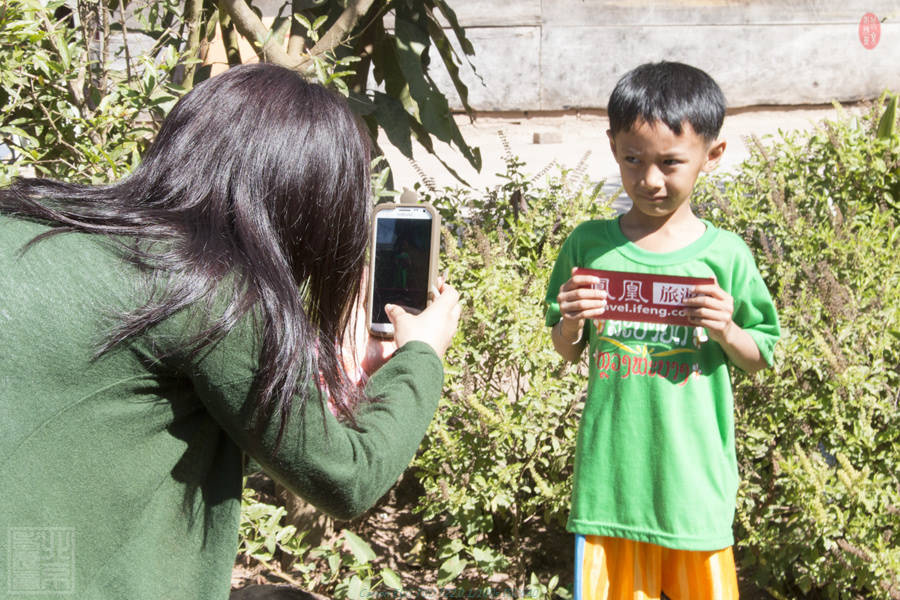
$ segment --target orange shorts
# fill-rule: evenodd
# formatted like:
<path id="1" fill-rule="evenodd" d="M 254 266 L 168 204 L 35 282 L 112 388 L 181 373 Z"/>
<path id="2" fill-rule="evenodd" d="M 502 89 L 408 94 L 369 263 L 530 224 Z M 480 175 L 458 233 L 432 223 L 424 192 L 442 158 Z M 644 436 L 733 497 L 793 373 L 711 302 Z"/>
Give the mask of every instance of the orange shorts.
<path id="1" fill-rule="evenodd" d="M 673 600 L 738 600 L 738 589 L 732 547 L 716 551 L 692 551 L 671 549 L 648 543 L 619 538 L 576 535 L 575 600 L 659 600 L 664 597 Z"/>

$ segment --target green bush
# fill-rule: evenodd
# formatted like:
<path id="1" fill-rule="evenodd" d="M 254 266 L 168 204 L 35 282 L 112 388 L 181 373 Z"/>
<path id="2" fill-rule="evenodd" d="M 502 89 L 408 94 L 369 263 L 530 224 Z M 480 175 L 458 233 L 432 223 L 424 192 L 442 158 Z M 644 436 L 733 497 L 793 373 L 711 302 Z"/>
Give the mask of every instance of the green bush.
<path id="1" fill-rule="evenodd" d="M 783 337 L 777 348 L 774 368 L 753 377 L 738 376 L 736 406 L 737 440 L 742 482 L 738 502 L 737 532 L 741 573 L 780 598 L 900 598 L 900 332 L 900 263 L 896 255 L 900 226 L 900 138 L 894 126 L 895 114 L 878 103 L 866 114 L 819 123 L 813 131 L 782 134 L 779 140 L 751 140 L 751 155 L 736 174 L 709 181 L 694 197 L 706 216 L 723 227 L 741 233 L 752 248 L 780 312 Z"/>
<path id="2" fill-rule="evenodd" d="M 324 592 L 337 599 L 360 600 L 377 596 L 389 597 L 403 589 L 400 577 L 389 567 L 374 568 L 376 555 L 370 544 L 349 529 L 343 529 L 336 535 L 316 545 L 306 542 L 307 533 L 285 523 L 286 509 L 264 493 L 254 489 L 245 477 L 242 497 L 238 562 L 261 566 L 266 574 L 277 581 L 290 583 L 302 589 Z"/>
<path id="3" fill-rule="evenodd" d="M 750 378 L 736 371 L 737 441 L 742 478 L 736 524 L 740 576 L 780 598 L 900 598 L 900 479 L 900 384 L 900 264 L 894 256 L 900 234 L 897 206 L 900 190 L 900 145 L 892 104 L 877 103 L 868 114 L 819 123 L 813 131 L 783 134 L 779 140 L 751 140 L 751 158 L 734 174 L 702 180 L 694 199 L 699 212 L 722 227 L 742 234 L 751 247 L 779 308 L 783 331 L 774 367 Z M 467 303 L 456 345 L 449 351 L 445 401 L 415 467 L 426 492 L 419 508 L 424 519 L 442 525 L 434 545 L 439 581 L 481 585 L 501 571 L 510 575 L 514 592 L 552 593 L 562 570 L 535 573 L 566 516 L 573 439 L 585 383 L 583 367 L 563 367 L 553 352 L 541 320 L 543 290 L 560 243 L 577 222 L 610 212 L 602 199 L 565 171 L 542 180 L 525 178 L 515 157 L 507 155 L 506 183 L 486 192 L 422 190 L 440 208 L 449 227 L 444 259 L 450 280 L 460 289 Z"/>
<path id="4" fill-rule="evenodd" d="M 900 394 L 900 265 L 894 255 L 900 231 L 896 205 L 900 140 L 877 104 L 869 114 L 820 123 L 812 133 L 789 133 L 776 140 L 751 140 L 751 158 L 734 174 L 701 180 L 694 199 L 698 212 L 722 227 L 742 234 L 751 247 L 779 308 L 783 331 L 773 368 L 751 377 L 735 371 L 737 438 L 741 475 L 736 526 L 740 578 L 778 598 L 897 598 L 900 593 L 900 541 L 896 537 L 900 520 Z M 402 579 L 449 590 L 489 589 L 514 597 L 568 597 L 571 578 L 571 539 L 562 531 L 568 507 L 574 438 L 586 384 L 585 365 L 564 365 L 552 349 L 542 317 L 545 286 L 561 242 L 579 221 L 611 214 L 608 201 L 579 172 L 555 168 L 528 179 L 519 160 L 508 152 L 504 183 L 483 191 L 419 187 L 420 195 L 437 205 L 445 221 L 443 268 L 466 302 L 458 336 L 448 353 L 445 398 L 412 471 L 423 492 L 415 507 L 421 519 L 420 572 L 399 574 Z M 371 565 L 388 564 L 381 555 Z"/>
<path id="5" fill-rule="evenodd" d="M 879 102 L 866 115 L 822 123 L 811 133 L 790 133 L 769 141 L 752 140 L 752 156 L 735 175 L 708 179 L 695 194 L 697 208 L 720 226 L 744 234 L 779 307 L 784 333 L 773 368 L 753 377 L 736 376 L 737 440 L 742 479 L 736 524 L 740 573 L 779 598 L 900 598 L 900 263 L 895 256 L 900 234 L 900 142 L 893 105 Z M 574 437 L 586 382 L 584 365 L 567 366 L 554 354 L 542 319 L 544 287 L 561 242 L 578 221 L 612 212 L 597 185 L 587 184 L 581 170 L 551 169 L 530 179 L 508 151 L 505 183 L 485 191 L 420 189 L 441 210 L 445 221 L 444 267 L 467 303 L 456 343 L 447 356 L 446 396 L 413 470 L 424 492 L 418 506 L 426 572 L 410 576 L 423 582 L 472 587 L 504 582 L 512 596 L 567 596 L 570 562 L 553 561 L 567 511 Z M 109 181 L 127 173 L 147 144 L 158 121 L 181 92 L 170 83 L 178 61 L 150 10 L 145 29 L 162 39 L 157 51 L 123 75 L 91 55 L 76 30 L 53 16 L 62 1 L 11 0 L 0 5 L 0 138 L 14 153 L 0 165 L 0 186 L 29 166 L 38 174 L 73 181 Z M 311 589 L 357 599 L 366 587 L 399 590 L 403 580 L 359 537 L 349 533 L 314 548 L 282 522 L 282 511 L 247 491 L 241 528 L 243 553 Z M 375 184 L 382 188 L 387 174 L 382 170 Z"/>
<path id="6" fill-rule="evenodd" d="M 94 48 L 88 49 L 79 30 L 72 26 L 71 15 L 57 19 L 54 13 L 60 8 L 60 16 L 68 13 L 63 1 L 56 0 L 44 6 L 38 1 L 11 0 L 0 7 L 0 121 L 0 141 L 12 151 L 12 157 L 0 163 L 0 186 L 27 169 L 32 169 L 36 175 L 71 181 L 103 183 L 120 178 L 133 168 L 155 132 L 159 121 L 182 93 L 170 84 L 171 75 L 179 61 L 170 46 L 160 53 L 131 58 L 136 65 L 125 73 L 109 67 L 118 56 L 96 57 Z"/>
<path id="7" fill-rule="evenodd" d="M 439 562 L 438 582 L 468 586 L 484 585 L 499 572 L 509 576 L 505 583 L 514 597 L 548 595 L 559 590 L 559 573 L 542 573 L 542 555 L 552 538 L 562 532 L 567 514 L 574 441 L 586 383 L 584 367 L 565 366 L 553 350 L 543 319 L 543 300 L 549 274 L 563 240 L 580 220 L 612 214 L 608 198 L 600 196 L 600 184 L 590 184 L 579 168 L 570 170 L 554 167 L 529 180 L 522 171 L 522 164 L 507 150 L 504 183 L 480 194 L 472 190 L 420 190 L 442 213 L 446 230 L 442 260 L 449 280 L 459 289 L 465 305 L 457 337 L 446 358 L 445 398 L 415 467 L 426 492 L 418 508 L 425 522 L 438 521 L 443 528 L 435 547 Z"/>

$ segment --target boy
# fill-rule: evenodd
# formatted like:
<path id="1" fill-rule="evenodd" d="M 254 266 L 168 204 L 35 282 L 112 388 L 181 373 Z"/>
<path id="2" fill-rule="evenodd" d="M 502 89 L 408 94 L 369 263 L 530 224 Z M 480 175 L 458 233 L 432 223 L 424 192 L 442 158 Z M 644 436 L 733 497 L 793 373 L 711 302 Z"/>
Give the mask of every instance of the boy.
<path id="1" fill-rule="evenodd" d="M 576 534 L 576 600 L 615 598 L 670 598 L 674 600 L 720 600 L 738 597 L 732 550 L 732 526 L 738 482 L 733 429 L 733 407 L 729 362 L 750 373 L 770 365 L 779 330 L 775 307 L 747 246 L 735 234 L 723 231 L 694 215 L 689 201 L 699 173 L 713 170 L 724 152 L 725 142 L 718 139 L 725 112 L 724 96 L 716 83 L 704 72 L 684 64 L 663 62 L 639 66 L 619 80 L 609 100 L 609 142 L 633 207 L 618 219 L 586 222 L 577 227 L 563 245 L 548 286 L 546 324 L 552 327 L 553 347 L 568 361 L 577 361 L 586 346 L 589 350 L 588 396 L 578 433 L 571 511 L 567 528 Z M 576 266 L 624 272 L 715 278 L 715 283 L 696 285 L 684 303 L 692 327 L 603 320 L 608 295 L 597 277 L 573 273 Z"/>

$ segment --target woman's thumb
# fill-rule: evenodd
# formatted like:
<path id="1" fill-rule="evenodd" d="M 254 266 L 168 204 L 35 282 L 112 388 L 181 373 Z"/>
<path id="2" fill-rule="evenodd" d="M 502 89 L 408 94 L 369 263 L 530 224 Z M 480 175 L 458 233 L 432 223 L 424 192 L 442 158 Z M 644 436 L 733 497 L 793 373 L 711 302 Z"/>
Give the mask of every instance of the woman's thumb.
<path id="1" fill-rule="evenodd" d="M 388 317 L 392 324 L 396 325 L 396 321 L 403 316 L 406 312 L 403 308 L 397 305 L 391 304 L 385 304 L 385 311 Z"/>

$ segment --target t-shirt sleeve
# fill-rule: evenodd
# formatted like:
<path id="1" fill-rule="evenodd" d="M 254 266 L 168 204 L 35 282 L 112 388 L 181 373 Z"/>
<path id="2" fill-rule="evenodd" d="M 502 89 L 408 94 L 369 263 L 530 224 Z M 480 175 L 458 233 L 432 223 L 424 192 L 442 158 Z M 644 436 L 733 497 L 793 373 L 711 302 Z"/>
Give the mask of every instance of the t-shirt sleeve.
<path id="1" fill-rule="evenodd" d="M 731 291 L 735 301 L 734 321 L 752 337 L 768 365 L 772 365 L 775 345 L 780 336 L 780 327 L 776 309 L 768 289 L 756 265 L 749 248 L 741 241 L 742 252 L 736 275 L 737 286 Z"/>
<path id="2" fill-rule="evenodd" d="M 372 506 L 395 482 L 412 460 L 434 414 L 441 393 L 443 377 L 442 362 L 431 347 L 421 342 L 409 342 L 397 351 L 392 358 L 371 377 L 366 386 L 367 401 L 356 410 L 354 426 L 338 420 L 328 409 L 311 382 L 307 384 L 309 395 L 305 403 L 296 395 L 280 443 L 275 443 L 281 419 L 277 410 L 260 434 L 254 432 L 252 417 L 256 401 L 253 386 L 256 360 L 251 326 L 231 333 L 191 367 L 190 378 L 204 406 L 232 440 L 270 475 L 291 490 L 329 514 L 344 519 L 352 518 Z"/>
<path id="3" fill-rule="evenodd" d="M 548 327 L 552 327 L 562 318 L 557 299 L 560 288 L 571 276 L 572 267 L 578 266 L 574 254 L 574 242 L 571 234 L 562 245 L 548 282 L 545 298 L 546 311 L 545 316 L 545 323 Z"/>

